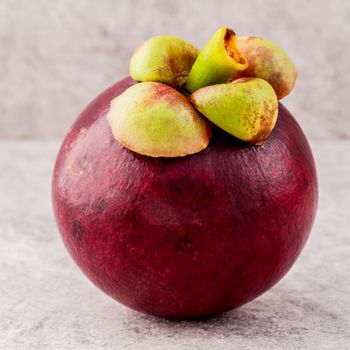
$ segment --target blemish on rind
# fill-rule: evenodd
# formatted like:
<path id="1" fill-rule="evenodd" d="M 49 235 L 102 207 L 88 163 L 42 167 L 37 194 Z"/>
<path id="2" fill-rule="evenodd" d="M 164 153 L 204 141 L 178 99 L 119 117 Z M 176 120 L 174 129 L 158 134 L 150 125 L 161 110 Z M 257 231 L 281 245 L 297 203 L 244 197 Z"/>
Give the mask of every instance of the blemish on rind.
<path id="1" fill-rule="evenodd" d="M 83 229 L 81 224 L 79 220 L 73 219 L 71 223 L 72 225 L 72 233 L 74 238 L 77 243 L 80 243 L 83 237 Z"/>

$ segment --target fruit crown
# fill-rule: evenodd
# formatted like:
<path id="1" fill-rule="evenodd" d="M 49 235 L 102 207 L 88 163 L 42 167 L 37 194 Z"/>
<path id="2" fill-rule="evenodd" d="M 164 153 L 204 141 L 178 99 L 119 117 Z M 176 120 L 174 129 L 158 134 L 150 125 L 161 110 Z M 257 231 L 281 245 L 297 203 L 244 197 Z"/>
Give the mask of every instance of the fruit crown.
<path id="1" fill-rule="evenodd" d="M 173 36 L 155 36 L 144 42 L 133 54 L 130 63 L 130 77 L 139 82 L 111 101 L 107 119 L 115 139 L 125 147 L 135 152 L 152 157 L 178 157 L 196 153 L 206 148 L 210 141 L 212 123 L 237 138 L 253 145 L 260 146 L 268 138 L 276 123 L 278 112 L 278 100 L 289 94 L 293 88 L 297 77 L 297 70 L 285 51 L 273 42 L 255 36 L 237 37 L 232 29 L 222 27 L 212 37 L 201 51 L 189 43 Z"/>

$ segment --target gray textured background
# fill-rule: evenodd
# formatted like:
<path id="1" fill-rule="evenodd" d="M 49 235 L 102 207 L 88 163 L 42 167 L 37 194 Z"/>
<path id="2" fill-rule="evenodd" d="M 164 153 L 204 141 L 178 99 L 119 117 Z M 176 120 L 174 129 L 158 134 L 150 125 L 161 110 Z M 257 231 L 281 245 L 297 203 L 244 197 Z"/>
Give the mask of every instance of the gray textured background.
<path id="1" fill-rule="evenodd" d="M 290 0 L 164 1 L 0 0 L 0 350 L 134 349 L 145 350 L 220 350 L 233 349 L 256 350 L 350 350 L 350 176 L 349 64 L 350 60 L 350 2 L 345 0 L 321 1 Z M 319 210 L 311 236 L 301 256 L 292 269 L 280 283 L 262 296 L 238 309 L 208 320 L 173 322 L 148 316 L 129 310 L 98 291 L 83 275 L 71 260 L 60 239 L 50 205 L 50 181 L 55 157 L 64 134 L 82 108 L 102 90 L 127 74 L 129 58 L 134 48 L 145 39 L 156 34 L 170 34 L 179 36 L 201 47 L 217 28 L 224 25 L 231 26 L 241 35 L 258 34 L 275 41 L 285 48 L 297 65 L 300 75 L 296 88 L 283 102 L 293 112 L 309 138 L 317 163 L 320 186 Z"/>
<path id="2" fill-rule="evenodd" d="M 350 138 L 349 64 L 350 60 L 349 40 L 350 30 L 350 2 L 343 0 L 321 1 L 240 0 L 220 1 L 159 0 L 129 1 L 103 0 L 99 1 L 67 0 L 50 1 L 46 0 L 0 0 L 0 137 L 62 137 L 77 114 L 99 92 L 128 73 L 128 63 L 132 50 L 145 39 L 155 34 L 169 34 L 178 36 L 201 47 L 218 28 L 224 25 L 234 28 L 238 35 L 257 34 L 279 43 L 292 57 L 300 73 L 295 91 L 283 101 L 300 122 L 308 136 L 314 138 Z"/>

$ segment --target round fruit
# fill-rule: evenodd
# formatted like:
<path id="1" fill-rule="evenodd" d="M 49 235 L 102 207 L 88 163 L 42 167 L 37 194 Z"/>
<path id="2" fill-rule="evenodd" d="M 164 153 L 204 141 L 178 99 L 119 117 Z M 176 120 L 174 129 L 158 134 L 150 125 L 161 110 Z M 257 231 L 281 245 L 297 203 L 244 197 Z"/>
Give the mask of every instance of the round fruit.
<path id="1" fill-rule="evenodd" d="M 101 289 L 118 301 L 134 309 L 154 315 L 176 318 L 200 317 L 226 311 L 250 301 L 269 289 L 284 276 L 296 260 L 309 236 L 317 206 L 317 181 L 314 161 L 306 138 L 291 114 L 280 104 L 277 125 L 262 147 L 257 147 L 246 144 L 215 128 L 212 140 L 207 149 L 196 154 L 179 158 L 152 158 L 132 152 L 120 145 L 114 138 L 106 118 L 111 100 L 135 83 L 127 78 L 109 88 L 94 100 L 80 115 L 68 133 L 59 152 L 53 178 L 53 201 L 55 214 L 62 237 L 72 257 L 86 275 Z"/>

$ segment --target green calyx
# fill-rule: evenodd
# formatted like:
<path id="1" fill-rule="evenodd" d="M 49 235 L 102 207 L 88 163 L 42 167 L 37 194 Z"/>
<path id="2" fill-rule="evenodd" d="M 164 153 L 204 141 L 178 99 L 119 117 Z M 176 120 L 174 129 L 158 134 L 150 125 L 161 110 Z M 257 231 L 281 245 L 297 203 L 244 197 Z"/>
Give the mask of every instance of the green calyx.
<path id="1" fill-rule="evenodd" d="M 277 97 L 271 85 L 262 79 L 254 78 L 243 78 L 230 83 L 208 86 L 195 91 L 191 96 L 192 102 L 197 110 L 217 126 L 234 136 L 242 140 L 255 145 L 261 145 L 267 138 L 271 132 L 276 122 L 278 111 L 278 102 Z"/>
<path id="2" fill-rule="evenodd" d="M 208 146 L 211 135 L 211 126 L 193 107 L 185 96 L 173 88 L 159 82 L 144 82 L 132 86 L 119 96 L 112 100 L 107 119 L 115 139 L 125 147 L 135 152 L 152 157 L 178 157 L 199 152 Z"/>
<path id="3" fill-rule="evenodd" d="M 114 138 L 125 147 L 135 152 L 152 157 L 180 157 L 199 152 L 208 146 L 211 135 L 211 123 L 239 139 L 254 145 L 262 145 L 269 136 L 275 126 L 278 114 L 278 100 L 289 94 L 295 84 L 297 72 L 292 62 L 284 50 L 272 42 L 256 37 L 241 37 L 237 38 L 233 30 L 223 27 L 218 30 L 201 51 L 192 45 L 178 38 L 170 36 L 156 36 L 145 41 L 133 54 L 130 64 L 130 74 L 133 79 L 140 81 L 112 101 L 107 118 Z"/>
<path id="4" fill-rule="evenodd" d="M 249 64 L 245 71 L 236 73 L 232 78 L 233 80 L 242 77 L 255 77 L 263 79 L 270 83 L 274 89 L 279 99 L 280 99 L 288 95 L 294 87 L 297 77 L 297 71 L 293 63 L 286 52 L 280 47 L 274 43 L 263 38 L 252 36 L 238 37 L 238 45 L 242 53 L 246 58 Z"/>
<path id="5" fill-rule="evenodd" d="M 185 83 L 191 68 L 199 53 L 199 49 L 188 43 L 178 38 L 171 36 L 155 36 L 144 42 L 134 53 L 130 62 L 130 75 L 134 80 L 160 82 L 170 85 L 176 88 L 181 88 Z"/>
<path id="6" fill-rule="evenodd" d="M 218 30 L 205 46 L 194 63 L 190 72 L 185 88 L 189 92 L 191 93 L 200 88 L 205 86 L 222 83 L 227 83 L 232 76 L 238 72 L 245 70 L 248 66 L 247 60 L 245 58 L 241 53 L 237 45 L 237 41 L 235 33 L 233 30 L 223 27 Z"/>

